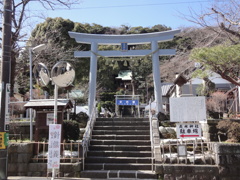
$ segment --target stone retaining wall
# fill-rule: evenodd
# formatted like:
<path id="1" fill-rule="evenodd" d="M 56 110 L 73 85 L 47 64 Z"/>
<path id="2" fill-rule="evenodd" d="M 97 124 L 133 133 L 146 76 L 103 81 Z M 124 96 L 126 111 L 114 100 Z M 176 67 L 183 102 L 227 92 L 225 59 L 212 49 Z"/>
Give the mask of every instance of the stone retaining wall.
<path id="1" fill-rule="evenodd" d="M 181 164 L 177 165 L 172 165 L 166 164 L 168 165 L 163 165 L 164 179 L 165 180 L 175 180 L 179 179 L 184 180 L 215 180 L 213 179 L 217 180 L 218 178 L 218 168 L 217 166 L 209 165 L 185 165 Z"/>
<path id="2" fill-rule="evenodd" d="M 214 146 L 214 150 L 216 154 L 216 165 L 196 165 L 174 164 L 162 164 L 163 174 L 160 176 L 164 176 L 164 180 L 173 180 L 177 179 L 186 180 L 196 180 L 200 179 L 207 180 L 239 180 L 240 174 L 240 144 L 215 143 Z"/>
<path id="3" fill-rule="evenodd" d="M 240 144 L 235 144 L 221 143 L 217 143 L 215 146 L 215 151 L 217 152 L 217 156 L 216 163 L 218 165 L 219 169 L 219 174 L 222 179 L 228 180 L 240 179 Z"/>
<path id="4" fill-rule="evenodd" d="M 34 163 L 32 162 L 33 152 L 33 144 L 29 143 L 17 143 L 15 144 L 9 144 L 8 151 L 8 176 L 30 176 L 47 177 L 47 176 L 51 177 L 51 171 L 49 174 L 47 171 L 47 163 Z M 80 161 L 79 163 L 61 163 L 59 172 L 59 176 L 62 177 L 80 177 L 81 165 Z"/>

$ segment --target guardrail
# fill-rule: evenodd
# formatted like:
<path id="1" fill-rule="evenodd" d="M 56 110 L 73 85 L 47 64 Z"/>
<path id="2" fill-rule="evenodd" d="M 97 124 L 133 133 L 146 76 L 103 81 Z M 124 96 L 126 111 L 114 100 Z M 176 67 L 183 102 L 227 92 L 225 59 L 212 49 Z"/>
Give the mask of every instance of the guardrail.
<path id="1" fill-rule="evenodd" d="M 83 152 L 82 157 L 83 169 L 84 171 L 85 165 L 85 158 L 87 155 L 87 153 L 90 142 L 92 136 L 92 132 L 96 119 L 96 106 L 94 106 L 92 112 L 92 114 L 91 114 L 86 127 L 85 130 L 85 132 L 83 136 L 82 143 L 82 154 Z"/>
<path id="2" fill-rule="evenodd" d="M 203 138 L 199 138 L 195 139 L 168 139 L 162 140 L 160 144 L 162 159 L 163 163 L 170 164 L 197 164 L 202 165 L 209 164 L 213 165 L 216 161 L 216 155 L 214 151 L 214 147 L 212 142 L 205 142 Z"/>
<path id="3" fill-rule="evenodd" d="M 78 162 L 82 160 L 81 153 L 82 149 L 81 151 L 82 142 L 71 142 L 69 143 L 61 143 L 61 154 L 60 161 L 63 162 Z M 34 144 L 34 148 L 35 150 L 33 158 L 32 157 L 33 162 L 47 162 L 48 156 L 48 142 L 30 142 Z"/>
<path id="4" fill-rule="evenodd" d="M 150 130 L 150 134 L 151 148 L 151 170 L 154 171 L 154 148 L 153 137 L 153 133 L 152 120 L 151 105 L 151 99 L 149 102 L 149 116 Z"/>

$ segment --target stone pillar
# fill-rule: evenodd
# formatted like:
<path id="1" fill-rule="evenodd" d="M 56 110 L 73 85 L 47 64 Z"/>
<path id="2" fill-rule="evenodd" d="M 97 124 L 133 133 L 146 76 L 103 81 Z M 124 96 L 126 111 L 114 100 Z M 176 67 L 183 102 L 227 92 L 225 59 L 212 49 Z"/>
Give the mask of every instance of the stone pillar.
<path id="1" fill-rule="evenodd" d="M 97 53 L 98 49 L 98 44 L 96 42 L 92 42 L 91 45 L 91 55 L 90 66 L 89 79 L 90 77 L 89 84 L 89 91 L 88 108 L 89 117 L 92 114 L 95 100 L 96 92 L 96 85 L 97 69 L 97 55 L 94 53 Z"/>
<path id="2" fill-rule="evenodd" d="M 157 41 L 152 41 L 151 44 L 151 48 L 152 52 L 154 52 L 152 55 L 152 67 L 153 71 L 154 89 L 154 93 L 156 104 L 156 114 L 161 111 L 162 112 L 163 112 L 162 101 L 161 81 L 160 74 L 159 54 L 158 53 L 158 43 Z"/>

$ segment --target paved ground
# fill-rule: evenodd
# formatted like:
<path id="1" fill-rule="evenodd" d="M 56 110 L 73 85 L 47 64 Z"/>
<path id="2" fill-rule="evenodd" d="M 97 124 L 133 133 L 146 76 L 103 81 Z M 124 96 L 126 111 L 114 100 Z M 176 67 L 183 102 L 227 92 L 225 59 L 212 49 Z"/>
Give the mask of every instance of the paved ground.
<path id="1" fill-rule="evenodd" d="M 51 180 L 51 177 L 33 177 L 17 176 L 9 176 L 8 179 L 11 180 Z M 61 179 L 70 180 L 102 180 L 104 179 L 99 179 L 83 178 L 74 178 L 62 177 L 60 178 L 54 178 L 54 180 L 63 180 Z M 119 178 L 114 178 L 114 180 L 122 180 L 122 178 L 118 179 Z M 129 180 L 137 180 L 135 179 L 126 179 Z M 142 180 L 144 180 L 143 178 Z"/>
<path id="2" fill-rule="evenodd" d="M 20 176 L 22 177 L 18 176 L 11 176 L 7 178 L 9 179 L 7 180 L 51 180 L 51 177 L 28 177 Z M 54 178 L 54 180 L 104 180 L 102 179 L 98 179 L 82 178 L 74 178 L 63 177 L 59 178 Z M 118 179 L 119 178 L 114 178 L 114 180 L 122 180 L 122 178 Z M 135 179 L 123 179 L 126 180 L 137 180 Z M 143 178 L 142 180 L 144 180 Z"/>
<path id="3" fill-rule="evenodd" d="M 29 177 L 12 176 L 8 177 L 8 180 L 51 180 L 52 177 Z M 93 180 L 93 179 L 85 178 L 72 178 L 62 177 L 60 178 L 54 178 L 54 180 Z M 94 180 L 98 180 L 96 179 L 94 179 Z"/>

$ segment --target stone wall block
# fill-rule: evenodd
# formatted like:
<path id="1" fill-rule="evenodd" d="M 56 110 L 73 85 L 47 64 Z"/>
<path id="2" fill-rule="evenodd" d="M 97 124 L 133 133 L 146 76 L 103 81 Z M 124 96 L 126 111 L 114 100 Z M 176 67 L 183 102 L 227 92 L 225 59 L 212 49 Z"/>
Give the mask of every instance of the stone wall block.
<path id="1" fill-rule="evenodd" d="M 164 174 L 164 180 L 175 180 L 175 176 L 172 174 Z"/>
<path id="2" fill-rule="evenodd" d="M 163 168 L 164 174 L 170 174 L 174 172 L 174 165 L 163 165 Z"/>
<path id="3" fill-rule="evenodd" d="M 219 166 L 219 175 L 222 176 L 229 175 L 230 171 L 229 167 L 223 166 Z"/>
<path id="4" fill-rule="evenodd" d="M 238 165 L 239 166 L 232 165 L 230 166 L 228 166 L 230 171 L 231 176 L 240 176 L 240 166 Z"/>
<path id="5" fill-rule="evenodd" d="M 24 174 L 27 175 L 28 169 L 28 164 L 26 163 L 18 163 L 18 172 L 22 173 L 26 173 Z"/>
<path id="6" fill-rule="evenodd" d="M 155 164 L 155 172 L 158 174 L 163 174 L 163 166 L 159 164 Z"/>
<path id="7" fill-rule="evenodd" d="M 176 180 L 186 180 L 186 175 L 184 174 L 176 174 L 175 176 Z"/>
<path id="8" fill-rule="evenodd" d="M 31 154 L 21 153 L 23 154 L 18 154 L 17 161 L 20 163 L 29 163 L 31 160 L 32 154 Z"/>
<path id="9" fill-rule="evenodd" d="M 233 164 L 235 164 L 240 165 L 240 154 L 233 154 L 232 156 L 231 154 Z"/>
<path id="10" fill-rule="evenodd" d="M 8 148 L 8 152 L 9 154 L 13 153 L 17 153 L 18 151 L 18 146 L 20 145 L 16 144 L 9 143 Z"/>
<path id="11" fill-rule="evenodd" d="M 29 163 L 29 171 L 34 172 L 43 172 L 47 171 L 47 163 Z"/>
<path id="12" fill-rule="evenodd" d="M 18 164 L 16 163 L 8 163 L 8 172 L 13 173 L 16 173 L 18 169 Z M 15 175 L 16 175 L 17 174 L 15 174 Z"/>
<path id="13" fill-rule="evenodd" d="M 34 177 L 42 177 L 43 175 L 43 173 L 41 172 L 33 172 L 30 174 Z"/>
<path id="14" fill-rule="evenodd" d="M 227 159 L 226 155 L 219 155 L 217 159 L 217 163 L 218 165 L 222 165 L 227 164 Z"/>
<path id="15" fill-rule="evenodd" d="M 81 163 L 80 162 L 72 164 L 72 168 L 74 172 L 75 171 L 76 172 L 81 171 Z"/>
<path id="16" fill-rule="evenodd" d="M 8 153 L 8 163 L 17 163 L 18 161 L 18 153 Z"/>
<path id="17" fill-rule="evenodd" d="M 20 143 L 18 146 L 18 151 L 17 149 L 18 153 L 27 153 L 31 154 L 33 151 L 33 144 L 27 143 Z"/>
<path id="18" fill-rule="evenodd" d="M 73 167 L 71 163 L 61 163 L 60 168 L 60 172 L 67 173 L 73 172 Z"/>

